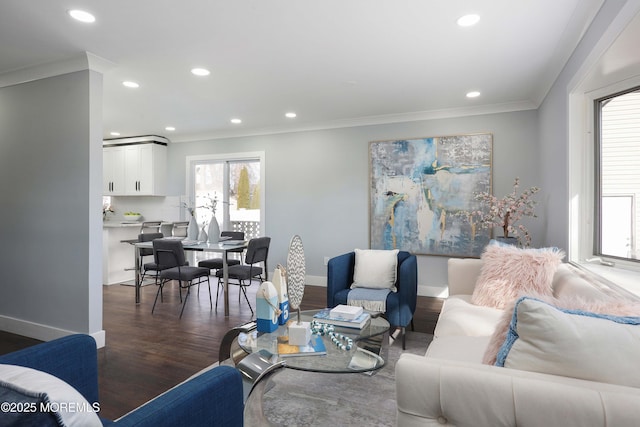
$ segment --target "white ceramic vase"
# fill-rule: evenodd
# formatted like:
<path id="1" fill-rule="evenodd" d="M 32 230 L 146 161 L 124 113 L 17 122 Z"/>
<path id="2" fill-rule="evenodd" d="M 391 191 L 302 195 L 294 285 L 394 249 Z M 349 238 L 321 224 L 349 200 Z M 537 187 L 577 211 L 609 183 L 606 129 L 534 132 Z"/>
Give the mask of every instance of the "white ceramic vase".
<path id="1" fill-rule="evenodd" d="M 515 237 L 506 237 L 502 236 L 500 237 L 495 237 L 495 240 L 503 244 L 515 246 L 518 246 L 518 239 Z"/>
<path id="2" fill-rule="evenodd" d="M 194 241 L 198 239 L 199 229 L 196 219 L 192 216 L 189 221 L 188 227 L 187 230 L 187 240 L 194 240 Z"/>
<path id="3" fill-rule="evenodd" d="M 206 231 L 205 232 L 205 227 L 204 224 L 201 228 L 197 241 L 204 242 L 208 241 L 208 237 Z"/>
<path id="4" fill-rule="evenodd" d="M 219 225 L 215 216 L 214 214 L 209 224 L 208 231 L 208 242 L 211 243 L 217 243 L 219 242 L 220 234 L 220 230 Z"/>

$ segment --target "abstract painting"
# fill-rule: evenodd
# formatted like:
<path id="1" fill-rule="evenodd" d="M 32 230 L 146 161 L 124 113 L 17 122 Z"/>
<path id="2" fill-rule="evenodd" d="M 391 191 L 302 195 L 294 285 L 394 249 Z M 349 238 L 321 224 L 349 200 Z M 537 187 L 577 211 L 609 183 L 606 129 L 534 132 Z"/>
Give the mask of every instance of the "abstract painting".
<path id="1" fill-rule="evenodd" d="M 474 134 L 470 135 L 434 137 L 400 140 L 370 142 L 370 245 L 372 249 L 399 249 L 418 254 L 453 256 L 479 257 L 490 238 L 490 230 L 477 227 L 478 211 L 483 209 L 475 199 L 475 193 L 491 191 L 492 159 L 492 134 Z"/>

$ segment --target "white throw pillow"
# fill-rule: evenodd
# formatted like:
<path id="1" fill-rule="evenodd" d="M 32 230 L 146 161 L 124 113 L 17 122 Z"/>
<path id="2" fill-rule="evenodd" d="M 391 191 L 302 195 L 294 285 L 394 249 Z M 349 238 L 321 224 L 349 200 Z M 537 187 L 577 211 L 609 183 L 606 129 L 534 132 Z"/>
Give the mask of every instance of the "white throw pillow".
<path id="1" fill-rule="evenodd" d="M 98 404 L 92 405 L 76 390 L 64 381 L 48 373 L 25 367 L 12 365 L 0 364 L 0 383 L 7 387 L 24 392 L 33 393 L 42 393 L 46 394 L 44 401 L 48 408 L 55 412 L 61 425 L 67 426 L 92 427 L 102 427 L 102 424 L 96 412 L 99 408 Z"/>
<path id="2" fill-rule="evenodd" d="M 640 387 L 640 372 L 637 368 L 638 353 L 640 355 L 640 317 L 629 317 L 596 314 L 580 310 L 559 309 L 545 302 L 529 297 L 522 297 L 516 304 L 506 340 L 498 353 L 496 365 L 511 368 L 634 387 Z"/>
<path id="3" fill-rule="evenodd" d="M 355 249 L 354 282 L 350 288 L 390 289 L 394 292 L 398 291 L 395 286 L 397 273 L 397 257 L 399 250 L 367 250 Z"/>

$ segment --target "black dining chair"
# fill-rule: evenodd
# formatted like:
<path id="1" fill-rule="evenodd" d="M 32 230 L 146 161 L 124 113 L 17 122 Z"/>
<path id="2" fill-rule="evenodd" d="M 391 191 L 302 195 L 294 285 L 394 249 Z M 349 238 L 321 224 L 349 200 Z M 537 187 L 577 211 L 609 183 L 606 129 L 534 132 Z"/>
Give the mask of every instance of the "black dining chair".
<path id="1" fill-rule="evenodd" d="M 144 263 L 143 260 L 145 256 L 154 256 L 153 248 L 138 248 L 139 260 L 139 264 L 141 271 L 141 283 L 143 282 L 146 274 L 151 271 L 155 272 L 155 281 L 157 285 L 158 274 L 160 270 L 154 260 L 153 262 Z M 159 239 L 164 237 L 163 233 L 159 232 L 152 233 L 148 232 L 146 233 L 142 233 L 138 235 L 138 242 L 150 242 L 154 240 Z"/>
<path id="2" fill-rule="evenodd" d="M 212 270 L 219 270 L 223 268 L 223 258 L 213 258 L 211 259 L 206 259 L 199 262 L 197 266 L 208 268 Z M 221 237 L 230 237 L 229 241 L 232 240 L 244 241 L 245 236 L 245 232 L 226 231 L 221 232 Z M 227 259 L 227 266 L 237 265 L 241 264 L 241 259 L 231 258 L 233 259 Z M 236 249 L 234 250 L 229 250 L 228 253 L 237 253 L 242 254 L 244 251 L 244 249 Z"/>
<path id="3" fill-rule="evenodd" d="M 188 233 L 188 229 L 189 221 L 180 221 L 176 222 L 172 222 L 172 236 L 175 237 L 182 237 L 186 238 Z"/>
<path id="4" fill-rule="evenodd" d="M 159 239 L 153 241 L 153 245 L 155 261 L 160 269 L 160 281 L 159 286 L 152 309 L 153 314 L 159 295 L 163 301 L 162 293 L 164 285 L 168 282 L 173 280 L 178 281 L 179 285 L 180 298 L 182 302 L 182 308 L 180 314 L 181 319 L 190 293 L 191 286 L 199 285 L 206 280 L 209 290 L 210 305 L 212 309 L 212 301 L 209 277 L 210 271 L 208 268 L 189 266 L 185 258 L 184 248 L 181 240 L 167 239 Z M 182 289 L 188 289 L 183 302 L 182 300 Z"/>
<path id="5" fill-rule="evenodd" d="M 252 238 L 248 243 L 245 256 L 245 263 L 241 265 L 233 265 L 228 268 L 229 285 L 239 285 L 253 315 L 254 312 L 246 293 L 246 287 L 250 286 L 253 279 L 257 279 L 261 282 L 268 279 L 267 261 L 271 237 Z M 218 277 L 218 285 L 216 297 L 216 311 L 217 309 L 218 297 L 223 278 L 223 269 L 216 270 L 216 277 Z M 259 264 L 264 264 L 264 270 Z M 238 296 L 240 303 L 240 292 Z M 262 275 L 264 271 L 264 279 Z"/>

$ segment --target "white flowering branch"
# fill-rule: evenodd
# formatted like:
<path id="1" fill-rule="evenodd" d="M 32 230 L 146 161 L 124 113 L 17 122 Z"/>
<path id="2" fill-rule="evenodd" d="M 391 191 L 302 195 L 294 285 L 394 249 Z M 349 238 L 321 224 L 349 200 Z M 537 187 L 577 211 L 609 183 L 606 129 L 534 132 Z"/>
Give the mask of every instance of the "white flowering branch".
<path id="1" fill-rule="evenodd" d="M 214 216 L 215 215 L 217 207 L 218 201 L 217 196 L 214 192 L 214 196 L 212 198 L 208 193 L 206 197 L 207 201 L 206 202 L 203 206 L 199 206 L 199 207 L 208 209 L 209 211 L 210 209 Z"/>
<path id="2" fill-rule="evenodd" d="M 519 178 L 515 178 L 513 189 L 511 193 L 500 199 L 490 193 L 484 192 L 475 195 L 475 199 L 485 205 L 487 209 L 474 212 L 472 214 L 479 217 L 478 225 L 483 228 L 501 227 L 505 237 L 516 237 L 521 244 L 524 242 L 525 246 L 529 246 L 531 242 L 531 237 L 527 228 L 521 224 L 515 225 L 524 217 L 537 217 L 534 211 L 537 201 L 533 200 L 532 196 L 539 191 L 538 187 L 531 187 L 518 195 Z"/>
<path id="3" fill-rule="evenodd" d="M 195 211 L 194 207 L 189 204 L 185 202 L 181 202 L 181 207 L 187 210 L 192 217 L 195 217 Z"/>

